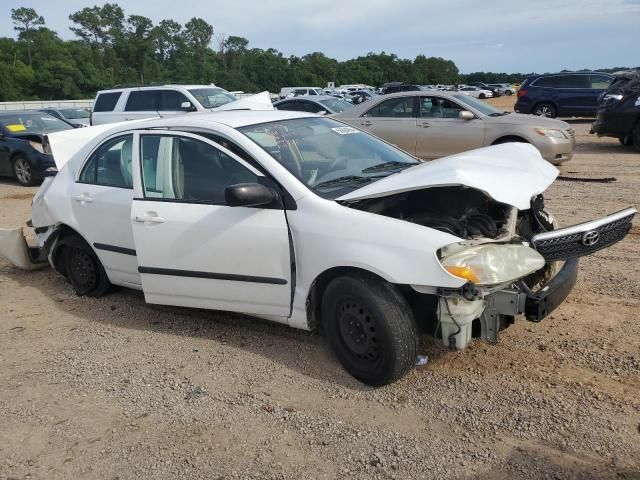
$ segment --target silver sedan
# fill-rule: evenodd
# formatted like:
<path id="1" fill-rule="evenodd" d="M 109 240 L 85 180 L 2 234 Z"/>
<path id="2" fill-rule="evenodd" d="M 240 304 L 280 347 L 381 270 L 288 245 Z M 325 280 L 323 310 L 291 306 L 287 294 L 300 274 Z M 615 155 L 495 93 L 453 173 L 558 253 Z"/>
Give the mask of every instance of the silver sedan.
<path id="1" fill-rule="evenodd" d="M 337 119 L 369 132 L 401 148 L 411 154 L 424 159 L 433 159 L 485 146 L 510 142 L 525 142 L 534 145 L 550 163 L 559 164 L 572 158 L 575 143 L 574 131 L 568 123 L 559 120 L 501 111 L 487 103 L 456 92 L 426 92 L 405 92 L 381 96 L 336 115 Z"/>

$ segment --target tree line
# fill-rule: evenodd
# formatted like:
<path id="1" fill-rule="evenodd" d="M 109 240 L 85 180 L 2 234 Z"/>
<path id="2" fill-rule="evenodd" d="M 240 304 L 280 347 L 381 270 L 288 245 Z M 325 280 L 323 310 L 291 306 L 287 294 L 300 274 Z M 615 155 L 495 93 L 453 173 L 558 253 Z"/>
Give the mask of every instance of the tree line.
<path id="1" fill-rule="evenodd" d="M 101 6 L 86 7 L 69 15 L 75 40 L 64 40 L 46 26 L 45 19 L 32 8 L 21 7 L 10 11 L 17 38 L 0 37 L 0 101 L 39 99 L 67 99 L 92 98 L 97 90 L 125 84 L 174 83 L 217 84 L 229 90 L 278 92 L 282 86 L 324 86 L 329 82 L 339 84 L 362 83 L 378 86 L 390 81 L 421 84 L 452 84 L 475 81 L 505 82 L 523 80 L 524 74 L 498 74 L 479 72 L 463 77 L 453 61 L 437 57 L 418 56 L 414 59 L 404 59 L 390 53 L 372 53 L 345 61 L 330 58 L 318 51 L 302 56 L 287 56 L 275 49 L 250 48 L 248 39 L 238 36 L 228 36 L 214 31 L 214 27 L 202 18 L 193 18 L 183 25 L 173 20 L 165 19 L 154 25 L 151 19 L 140 15 L 127 15 L 117 3 L 107 3 Z"/>

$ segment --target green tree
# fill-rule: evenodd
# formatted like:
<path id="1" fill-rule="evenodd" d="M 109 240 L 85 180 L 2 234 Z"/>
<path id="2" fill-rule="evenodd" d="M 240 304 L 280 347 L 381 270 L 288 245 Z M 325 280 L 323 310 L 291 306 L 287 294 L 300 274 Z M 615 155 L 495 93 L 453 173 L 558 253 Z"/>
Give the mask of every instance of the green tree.
<path id="1" fill-rule="evenodd" d="M 19 38 L 25 41 L 27 46 L 28 58 L 28 64 L 32 66 L 32 57 L 31 53 L 32 33 L 37 27 L 44 26 L 45 22 L 43 17 L 37 14 L 37 12 L 32 8 L 21 7 L 21 8 L 11 10 L 11 17 L 14 25 L 14 29 L 19 33 Z"/>

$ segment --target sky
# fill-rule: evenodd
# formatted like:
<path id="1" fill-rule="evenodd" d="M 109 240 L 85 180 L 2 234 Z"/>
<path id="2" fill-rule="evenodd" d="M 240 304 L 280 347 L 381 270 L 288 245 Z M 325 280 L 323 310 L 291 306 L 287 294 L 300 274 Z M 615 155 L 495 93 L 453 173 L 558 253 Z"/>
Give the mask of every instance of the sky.
<path id="1" fill-rule="evenodd" d="M 214 26 L 215 34 L 243 36 L 250 40 L 250 47 L 275 48 L 287 56 L 320 51 L 331 57 L 344 60 L 373 52 L 394 53 L 403 58 L 413 58 L 417 55 L 438 56 L 453 60 L 463 74 L 478 71 L 541 73 L 566 69 L 601 68 L 640 65 L 640 0 L 403 0 L 299 0 L 295 2 L 283 0 L 248 0 L 228 2 L 213 2 L 209 0 L 112 0 L 124 9 L 126 15 L 137 14 L 149 17 L 156 23 L 167 17 L 183 24 L 193 17 L 201 17 Z M 97 0 L 0 0 L 0 36 L 15 36 L 9 10 L 23 6 L 33 8 L 45 18 L 46 25 L 65 39 L 73 39 L 68 15 L 85 7 L 105 3 Z"/>

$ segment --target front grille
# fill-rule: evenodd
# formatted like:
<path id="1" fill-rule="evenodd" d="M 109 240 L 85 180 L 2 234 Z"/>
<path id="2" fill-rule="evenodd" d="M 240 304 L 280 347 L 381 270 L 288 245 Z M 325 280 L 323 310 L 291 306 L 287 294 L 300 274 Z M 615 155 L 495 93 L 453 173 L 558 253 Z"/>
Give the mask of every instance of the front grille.
<path id="1" fill-rule="evenodd" d="M 630 230 L 635 210 L 631 209 L 628 214 L 621 217 L 617 214 L 612 215 L 611 221 L 604 222 L 598 222 L 597 226 L 590 222 L 574 227 L 567 228 L 567 234 L 562 235 L 562 230 L 547 233 L 534 236 L 532 240 L 533 247 L 548 261 L 565 260 L 585 256 L 612 245 L 624 238 Z M 592 244 L 588 242 L 597 236 L 597 241 Z"/>

